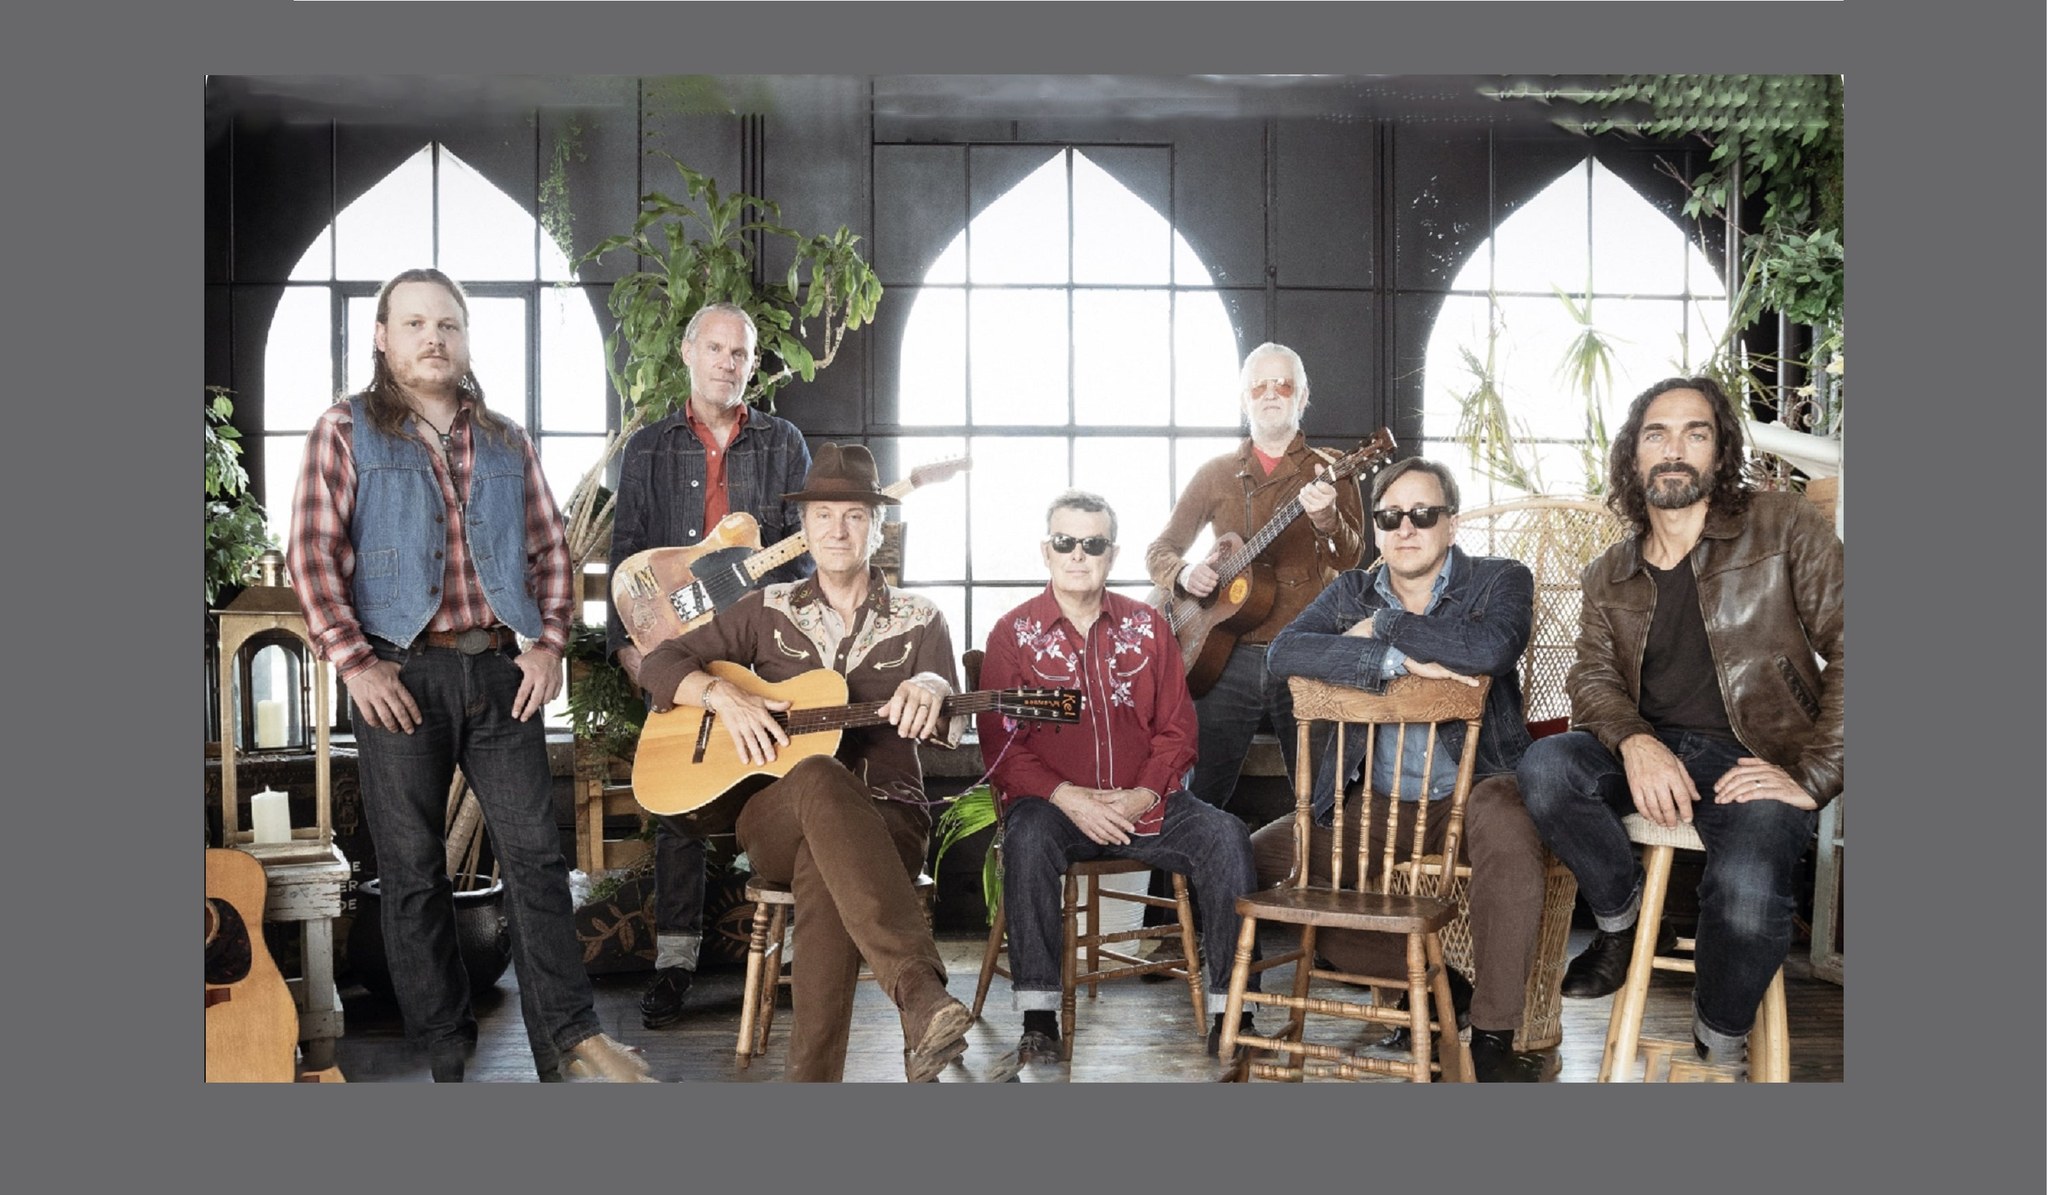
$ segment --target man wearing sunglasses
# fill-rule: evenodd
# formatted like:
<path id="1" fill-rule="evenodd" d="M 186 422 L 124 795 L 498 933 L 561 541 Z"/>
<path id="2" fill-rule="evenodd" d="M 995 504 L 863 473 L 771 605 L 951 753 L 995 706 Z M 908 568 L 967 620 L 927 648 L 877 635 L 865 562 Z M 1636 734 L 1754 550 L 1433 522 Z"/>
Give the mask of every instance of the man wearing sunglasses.
<path id="1" fill-rule="evenodd" d="M 1214 592 L 1220 582 L 1216 564 L 1258 531 L 1286 504 L 1298 498 L 1304 511 L 1264 552 L 1259 561 L 1273 566 L 1278 588 L 1270 615 L 1241 635 L 1219 679 L 1195 703 L 1199 721 L 1199 754 L 1190 791 L 1202 801 L 1227 809 L 1252 738 L 1262 720 L 1269 718 L 1291 774 L 1295 738 L 1291 697 L 1283 681 L 1266 676 L 1267 645 L 1340 571 L 1357 566 L 1362 550 L 1362 503 L 1357 485 L 1318 480 L 1328 458 L 1308 446 L 1300 430 L 1310 385 L 1298 354 L 1284 346 L 1267 342 L 1249 353 L 1241 372 L 1241 400 L 1250 435 L 1234 452 L 1212 459 L 1198 469 L 1178 501 L 1166 527 L 1147 549 L 1147 569 L 1158 586 L 1198 598 Z M 1216 545 L 1203 560 L 1189 564 L 1182 555 L 1206 526 L 1214 530 Z"/>
<path id="2" fill-rule="evenodd" d="M 1638 395 L 1611 446 L 1608 503 L 1634 530 L 1586 569 L 1576 660 L 1567 677 L 1574 731 L 1537 742 L 1523 759 L 1519 774 L 1530 812 L 1554 852 L 1572 869 L 1601 932 L 1565 972 L 1563 995 L 1590 999 L 1616 992 L 1627 975 L 1644 876 L 1619 818 L 1632 811 L 1661 826 L 1692 825 L 1705 847 L 1695 948 L 1694 1036 L 1697 1053 L 1712 1063 L 1739 1063 L 1761 998 L 1790 948 L 1798 862 L 1813 838 L 1818 808 L 1843 790 L 1843 545 L 1825 519 L 1798 494 L 1754 492 L 1744 480 L 1741 419 L 1721 387 L 1709 378 L 1671 378 Z"/>
<path id="3" fill-rule="evenodd" d="M 1542 842 L 1520 800 L 1514 769 L 1529 744 L 1516 668 L 1533 623 L 1533 580 L 1528 567 L 1510 558 L 1470 556 L 1454 545 L 1459 493 L 1454 476 L 1442 464 L 1412 457 L 1383 469 L 1374 479 L 1371 508 L 1381 564 L 1344 573 L 1273 640 L 1268 665 L 1275 677 L 1303 676 L 1378 693 L 1392 678 L 1406 674 L 1464 681 L 1491 676 L 1464 830 L 1466 858 L 1473 870 L 1468 904 L 1477 988 L 1451 972 L 1454 1003 L 1469 1010 L 1474 1068 L 1480 1082 L 1533 1082 L 1542 1078 L 1544 1059 L 1512 1048 L 1538 938 L 1545 872 Z M 1441 848 L 1465 727 L 1446 725 L 1430 762 L 1425 740 L 1414 736 L 1398 748 L 1393 727 L 1381 728 L 1371 777 L 1360 775 L 1368 737 L 1348 734 L 1342 766 L 1347 859 L 1355 856 L 1366 791 L 1372 792 L 1369 839 L 1372 874 L 1376 876 L 1384 843 L 1387 794 L 1399 791 L 1404 802 L 1396 856 L 1406 857 L 1415 811 L 1426 800 L 1426 843 Z M 1317 936 L 1318 952 L 1342 971 L 1395 977 L 1406 972 L 1403 940 L 1392 934 L 1325 930 Z M 1313 879 L 1327 884 L 1337 786 L 1332 768 L 1323 765 L 1316 776 L 1309 860 Z M 1252 835 L 1259 882 L 1267 887 L 1287 880 L 1295 863 L 1291 813 Z M 1420 791 L 1426 769 L 1432 790 Z"/>
<path id="4" fill-rule="evenodd" d="M 1020 722 L 987 712 L 978 718 L 982 749 L 1004 808 L 1004 887 L 1015 1005 L 1025 1015 L 1019 1060 L 1058 1060 L 1062 877 L 1069 863 L 1098 858 L 1129 858 L 1187 876 L 1199 901 L 1208 988 L 1217 1011 L 1208 1042 L 1216 1050 L 1238 928 L 1235 899 L 1252 887 L 1253 866 L 1246 828 L 1239 818 L 1190 797 L 1181 784 L 1196 756 L 1196 716 L 1175 640 L 1163 617 L 1151 607 L 1106 589 L 1117 554 L 1115 513 L 1098 495 L 1070 489 L 1052 501 L 1041 551 L 1051 577 L 1046 591 L 998 619 L 989 633 L 980 683 L 991 689 L 1021 686 L 1081 689 L 1086 698 L 1080 723 Z"/>

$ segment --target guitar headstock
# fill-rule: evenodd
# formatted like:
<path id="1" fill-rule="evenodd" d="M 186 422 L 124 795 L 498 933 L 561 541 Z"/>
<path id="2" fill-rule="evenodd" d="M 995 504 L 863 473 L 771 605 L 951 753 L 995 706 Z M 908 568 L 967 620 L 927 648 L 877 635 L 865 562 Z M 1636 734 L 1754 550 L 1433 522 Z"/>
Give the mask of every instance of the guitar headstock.
<path id="1" fill-rule="evenodd" d="M 1391 430 L 1383 426 L 1370 440 L 1362 441 L 1358 448 L 1338 459 L 1328 470 L 1328 474 L 1340 478 L 1380 467 L 1390 461 L 1398 446 Z"/>
<path id="2" fill-rule="evenodd" d="M 933 462 L 913 468 L 908 478 L 884 488 L 884 493 L 899 499 L 926 485 L 941 483 L 972 467 L 971 456 L 962 455 Z"/>
<path id="3" fill-rule="evenodd" d="M 997 691 L 993 704 L 994 711 L 1011 718 L 1072 724 L 1078 722 L 1084 705 L 1084 694 L 1077 689 L 1026 688 Z"/>

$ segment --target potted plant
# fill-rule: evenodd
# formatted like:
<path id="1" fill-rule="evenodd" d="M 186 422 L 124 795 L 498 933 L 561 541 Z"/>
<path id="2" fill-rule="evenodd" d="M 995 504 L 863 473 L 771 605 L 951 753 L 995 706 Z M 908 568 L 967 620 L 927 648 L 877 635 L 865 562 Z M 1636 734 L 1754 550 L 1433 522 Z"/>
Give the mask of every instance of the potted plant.
<path id="1" fill-rule="evenodd" d="M 241 460 L 240 432 L 232 426 L 233 403 L 226 387 L 206 386 L 204 408 L 204 599 L 209 610 L 243 584 L 249 567 L 262 552 L 276 545 L 267 527 L 265 512 L 250 491 L 250 480 Z"/>
<path id="2" fill-rule="evenodd" d="M 807 235 L 780 224 L 780 208 L 772 201 L 744 193 L 722 194 L 714 180 L 667 155 L 686 189 L 682 200 L 656 189 L 644 195 L 632 231 L 601 240 L 578 264 L 629 250 L 643 266 L 613 284 L 608 305 L 618 324 L 606 341 L 608 375 L 621 404 L 621 429 L 609 439 L 599 460 L 572 491 L 564 509 L 572 558 L 578 571 L 608 542 L 613 502 L 602 481 L 610 462 L 636 430 L 680 410 L 688 398 L 688 373 L 679 356 L 684 329 L 694 312 L 713 302 L 735 303 L 752 317 L 760 335 L 760 359 L 746 398 L 772 412 L 776 394 L 796 377 L 808 381 L 835 359 L 847 333 L 871 321 L 881 299 L 882 285 L 856 248 L 859 238 L 843 226 L 829 235 Z M 786 248 L 791 262 L 781 278 L 762 278 L 769 244 Z"/>

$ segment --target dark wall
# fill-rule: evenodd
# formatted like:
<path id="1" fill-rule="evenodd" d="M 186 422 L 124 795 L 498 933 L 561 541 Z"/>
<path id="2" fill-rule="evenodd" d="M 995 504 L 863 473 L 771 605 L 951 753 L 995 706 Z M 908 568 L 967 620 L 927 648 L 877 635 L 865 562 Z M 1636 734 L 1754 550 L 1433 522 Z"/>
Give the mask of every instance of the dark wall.
<path id="1" fill-rule="evenodd" d="M 1298 348 L 1315 382 L 1307 428 L 1313 436 L 1355 439 L 1386 423 L 1405 444 L 1419 436 L 1422 356 L 1445 288 L 1495 224 L 1590 152 L 1674 217 L 1684 193 L 1659 162 L 1688 176 L 1698 168 L 1684 148 L 1582 138 L 1551 127 L 1536 109 L 1475 111 L 1465 87 L 1380 88 L 1369 106 L 1324 93 L 1259 104 L 1212 92 L 1121 99 L 1103 116 L 1058 84 L 967 92 L 959 82 L 857 77 L 409 81 L 216 78 L 208 83 L 205 302 L 207 382 L 233 388 L 253 472 L 260 469 L 262 344 L 287 272 L 333 215 L 427 141 L 441 141 L 533 212 L 554 154 L 564 154 L 568 215 L 578 251 L 629 227 L 643 190 L 682 188 L 663 151 L 735 188 L 778 200 L 786 225 L 823 233 L 844 224 L 861 236 L 886 287 L 904 288 L 999 186 L 967 193 L 960 146 L 1008 143 L 1164 146 L 1171 164 L 1165 179 L 1147 165 L 1159 156 L 1100 154 L 1102 165 L 1171 216 L 1224 288 L 1242 353 L 1267 338 Z M 840 359 L 813 384 L 788 387 L 779 409 L 815 438 L 856 438 L 889 421 L 873 396 L 893 393 L 894 344 L 909 303 L 885 298 L 877 325 L 850 336 Z M 606 331 L 605 286 L 631 264 L 614 256 L 582 272 L 586 291 Z"/>

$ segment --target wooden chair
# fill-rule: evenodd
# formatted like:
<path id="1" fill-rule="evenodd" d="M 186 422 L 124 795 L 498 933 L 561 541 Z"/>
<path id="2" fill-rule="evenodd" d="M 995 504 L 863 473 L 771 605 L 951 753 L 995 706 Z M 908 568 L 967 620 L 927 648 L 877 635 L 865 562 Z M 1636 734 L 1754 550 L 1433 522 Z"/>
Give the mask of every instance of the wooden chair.
<path id="1" fill-rule="evenodd" d="M 1186 877 L 1171 872 L 1175 896 L 1171 900 L 1102 886 L 1103 877 L 1150 871 L 1149 866 L 1133 860 L 1103 859 L 1072 863 L 1064 874 L 1062 905 L 1063 941 L 1061 994 L 1062 1060 L 1071 1060 L 1078 990 L 1084 984 L 1093 1000 L 1102 982 L 1161 973 L 1188 983 L 1198 1035 L 1206 1035 L 1207 1004 Z M 993 977 L 1012 978 L 1010 970 L 999 960 L 1006 952 L 1006 908 L 1000 889 L 970 1011 L 979 1020 Z M 1104 898 L 1175 909 L 1175 921 L 1161 926 L 1103 933 L 1100 909 Z M 1183 946 L 1182 960 L 1148 961 L 1114 948 L 1129 943 L 1178 935 Z M 978 689 L 984 652 L 975 648 L 962 654 L 963 672 L 969 690 Z M 1002 830 L 999 816 L 996 838 L 989 849 L 997 854 L 999 870 Z M 1087 931 L 1080 929 L 1080 918 L 1086 913 Z M 1085 956 L 1085 965 L 1077 966 L 1077 954 Z"/>
<path id="2" fill-rule="evenodd" d="M 778 989 L 791 983 L 790 976 L 780 973 L 785 931 L 795 908 L 795 897 L 788 885 L 757 878 L 748 881 L 745 892 L 754 909 L 742 997 L 742 1018 L 735 1051 L 742 1070 L 765 1051 L 775 1014 Z M 937 883 L 929 874 L 919 873 L 914 882 L 922 902 L 928 929 L 931 923 L 931 904 Z M 863 964 L 858 978 L 873 979 L 872 972 Z"/>
<path id="3" fill-rule="evenodd" d="M 1535 583 L 1531 639 L 1517 666 L 1527 722 L 1536 737 L 1565 729 L 1571 712 L 1564 679 L 1574 657 L 1581 602 L 1580 576 L 1588 563 L 1623 534 L 1624 526 L 1603 503 L 1587 498 L 1531 497 L 1461 512 L 1456 543 L 1469 554 L 1511 557 L 1529 566 Z M 1521 1050 L 1543 1050 L 1562 1042 L 1562 980 L 1568 961 L 1568 938 L 1578 886 L 1570 870 L 1548 853 L 1539 940 L 1525 990 L 1523 1022 L 1517 1027 L 1515 1046 Z M 1475 970 L 1468 914 L 1470 867 L 1462 864 L 1455 869 L 1450 896 L 1459 911 L 1441 935 L 1447 961 L 1469 979 Z"/>
<path id="4" fill-rule="evenodd" d="M 1623 988 L 1615 995 L 1598 1080 L 1602 1083 L 1632 1079 L 1649 986 L 1654 969 L 1694 974 L 1693 939 L 1679 938 L 1676 947 L 1689 957 L 1658 955 L 1656 949 L 1674 853 L 1679 849 L 1699 851 L 1705 849 L 1693 827 L 1683 823 L 1667 829 L 1634 813 L 1622 818 L 1630 840 L 1643 845 L 1644 884 L 1630 964 Z M 1748 1072 L 1751 1082 L 1790 1082 L 1789 1030 L 1782 964 L 1764 994 L 1749 1040 Z M 1713 1077 L 1692 1061 L 1692 1042 L 1643 1042 L 1645 1056 L 1644 1081 Z"/>
<path id="5" fill-rule="evenodd" d="M 1241 896 L 1236 907 L 1242 918 L 1220 1048 L 1229 1057 L 1241 1046 L 1278 1053 L 1286 1060 L 1278 1064 L 1240 1059 L 1237 1077 L 1301 1081 L 1307 1077 L 1353 1079 L 1375 1074 L 1428 1083 L 1434 1071 L 1447 1081 L 1471 1081 L 1470 1049 L 1459 1040 L 1439 933 L 1456 917 L 1441 870 L 1434 873 L 1433 891 L 1427 895 L 1395 892 L 1400 800 L 1386 801 L 1384 842 L 1377 876 L 1369 878 L 1370 835 L 1361 824 L 1351 875 L 1357 887 L 1344 888 L 1344 814 L 1341 799 L 1335 815 L 1328 888 L 1310 885 L 1311 768 L 1300 768 L 1296 775 L 1295 868 L 1290 883 Z M 1409 734 L 1425 734 L 1430 760 L 1420 785 L 1429 786 L 1439 722 L 1458 720 L 1466 725 L 1441 856 L 1455 863 L 1470 791 L 1489 677 L 1476 686 L 1417 677 L 1396 678 L 1382 696 L 1298 676 L 1291 679 L 1300 758 L 1309 759 L 1313 723 L 1334 722 L 1335 750 L 1342 759 L 1347 724 L 1362 724 L 1367 740 L 1363 774 L 1371 776 L 1378 726 L 1397 726 L 1397 746 L 1405 746 Z M 1316 967 L 1315 938 L 1320 927 L 1400 934 L 1406 938 L 1407 970 L 1405 977 L 1367 976 Z M 1408 1060 L 1359 1053 L 1356 1049 L 1305 1040 L 1309 1014 L 1410 1028 Z M 1410 1009 L 1310 995 L 1311 982 L 1318 978 L 1377 988 L 1405 988 Z M 1252 954 L 1261 920 L 1299 926 L 1298 949 L 1254 964 Z M 1276 1038 L 1239 1032 L 1240 1016 L 1247 1004 L 1285 1006 L 1291 1016 Z M 1291 995 L 1247 991 L 1250 975 L 1290 962 L 1296 965 Z M 1422 858 L 1428 818 L 1417 815 L 1405 856 Z M 1360 818 L 1372 816 L 1372 801 L 1362 806 Z"/>

